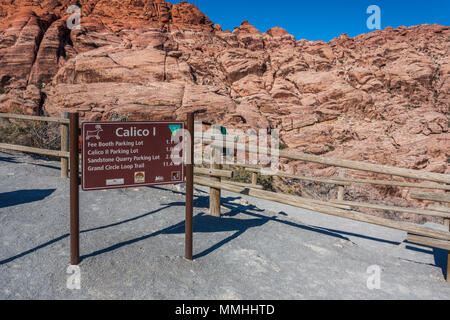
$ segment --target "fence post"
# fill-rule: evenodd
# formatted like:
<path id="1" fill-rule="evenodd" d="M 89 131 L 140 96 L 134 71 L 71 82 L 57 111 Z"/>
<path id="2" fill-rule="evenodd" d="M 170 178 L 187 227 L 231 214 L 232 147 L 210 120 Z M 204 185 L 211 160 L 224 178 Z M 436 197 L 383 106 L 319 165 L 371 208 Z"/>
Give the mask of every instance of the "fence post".
<path id="1" fill-rule="evenodd" d="M 449 284 L 450 282 L 450 251 L 447 251 L 447 272 L 446 279 Z M 444 219 L 444 223 L 450 231 L 450 219 Z"/>
<path id="2" fill-rule="evenodd" d="M 221 188 L 210 188 L 210 215 L 217 217 L 221 217 Z M 211 145 L 212 150 L 211 151 L 211 169 L 221 169 L 221 165 L 219 164 L 217 160 L 222 158 L 222 149 L 212 146 Z M 220 184 L 221 179 L 218 177 L 211 177 L 211 180 L 217 181 L 218 184 Z M 213 126 L 213 135 L 216 136 L 220 134 L 220 130 L 215 130 Z"/>
<path id="3" fill-rule="evenodd" d="M 345 187 L 340 185 L 338 188 L 337 200 L 342 201 L 344 200 L 344 195 L 345 189 L 344 189 Z M 339 177 L 344 178 L 345 176 L 345 171 L 341 169 L 339 172 Z"/>
<path id="4" fill-rule="evenodd" d="M 450 251 L 447 251 L 447 272 L 446 279 L 449 284 L 450 282 Z M 445 224 L 450 232 L 450 219 L 444 219 L 444 226 Z M 447 207 L 450 207 L 450 204 L 448 203 L 447 202 Z M 449 193 L 449 191 L 446 191 L 446 193 Z"/>
<path id="5" fill-rule="evenodd" d="M 60 127 L 61 133 L 61 151 L 65 152 L 69 151 L 69 129 L 67 124 L 63 123 L 62 123 Z M 61 178 L 67 179 L 68 177 L 68 159 L 62 156 L 61 161 Z M 65 112 L 62 112 L 61 118 L 65 119 L 69 119 L 69 114 L 67 111 L 63 111 Z"/>
<path id="6" fill-rule="evenodd" d="M 70 113 L 70 237 L 71 265 L 79 265 L 79 181 L 79 158 L 78 154 L 79 138 L 79 113 Z"/>
<path id="7" fill-rule="evenodd" d="M 253 172 L 252 175 L 252 185 L 257 185 L 257 182 L 258 174 Z"/>

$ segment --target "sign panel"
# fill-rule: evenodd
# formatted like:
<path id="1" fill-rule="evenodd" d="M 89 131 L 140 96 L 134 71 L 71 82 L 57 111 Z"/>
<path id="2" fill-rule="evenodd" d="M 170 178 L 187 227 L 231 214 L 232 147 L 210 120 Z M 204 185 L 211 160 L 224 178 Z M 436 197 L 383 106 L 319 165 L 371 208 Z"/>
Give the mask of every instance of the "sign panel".
<path id="1" fill-rule="evenodd" d="M 172 142 L 172 137 L 176 136 L 180 129 L 184 129 L 184 122 L 108 122 L 82 123 L 82 189 L 86 191 L 170 184 L 178 184 L 184 182 L 184 163 L 176 164 L 172 161 L 172 151 L 181 141 Z M 180 148 L 179 156 L 183 156 Z"/>

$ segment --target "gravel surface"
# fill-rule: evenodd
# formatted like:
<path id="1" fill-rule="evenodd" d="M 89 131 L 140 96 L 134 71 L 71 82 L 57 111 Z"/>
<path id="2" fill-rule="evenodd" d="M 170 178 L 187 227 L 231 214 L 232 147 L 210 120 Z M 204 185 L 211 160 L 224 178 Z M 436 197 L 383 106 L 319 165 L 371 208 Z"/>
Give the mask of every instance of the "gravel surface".
<path id="1" fill-rule="evenodd" d="M 450 284 L 445 282 L 446 251 L 407 243 L 405 232 L 348 220 L 227 192 L 223 192 L 223 209 L 224 217 L 220 219 L 208 216 L 208 188 L 196 188 L 194 217 L 194 263 L 184 260 L 184 192 L 174 187 L 128 189 L 80 193 L 81 290 L 71 290 L 67 288 L 69 257 L 69 182 L 60 178 L 59 163 L 13 152 L 0 152 L 0 299 L 450 299 Z M 378 265 L 381 269 L 380 289 L 368 290 L 368 267 Z M 443 228 L 430 223 L 430 227 Z"/>

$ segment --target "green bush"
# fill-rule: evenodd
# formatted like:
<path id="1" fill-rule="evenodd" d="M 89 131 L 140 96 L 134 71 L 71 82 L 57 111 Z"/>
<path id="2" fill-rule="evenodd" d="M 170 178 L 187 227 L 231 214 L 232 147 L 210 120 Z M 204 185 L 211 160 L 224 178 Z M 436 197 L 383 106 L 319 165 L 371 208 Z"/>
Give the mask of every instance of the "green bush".
<path id="1" fill-rule="evenodd" d="M 151 106 L 149 104 L 138 102 L 133 102 L 133 104 L 144 106 Z"/>
<path id="2" fill-rule="evenodd" d="M 288 148 L 289 147 L 285 144 L 281 142 L 280 141 L 279 148 L 280 150 L 284 150 Z"/>

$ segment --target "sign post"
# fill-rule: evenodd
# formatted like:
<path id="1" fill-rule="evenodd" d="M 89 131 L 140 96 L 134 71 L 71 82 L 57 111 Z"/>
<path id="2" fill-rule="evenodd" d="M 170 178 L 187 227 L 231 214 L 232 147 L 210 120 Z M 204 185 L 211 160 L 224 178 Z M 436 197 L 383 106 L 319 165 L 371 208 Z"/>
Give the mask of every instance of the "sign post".
<path id="1" fill-rule="evenodd" d="M 193 168 L 194 154 L 194 113 L 188 113 L 187 118 L 187 130 L 190 137 L 189 139 L 185 139 L 185 152 L 190 152 L 187 158 L 186 169 L 186 202 L 185 237 L 185 258 L 188 260 L 193 260 L 193 188 L 194 172 Z"/>
<path id="2" fill-rule="evenodd" d="M 193 224 L 193 155 L 194 115 L 190 113 L 187 120 L 188 129 L 186 133 L 184 121 L 150 122 L 98 122 L 94 123 L 84 122 L 82 126 L 82 176 L 81 181 L 82 191 L 88 191 L 184 183 L 186 175 L 186 245 L 185 249 L 186 259 L 192 260 Z M 78 265 L 80 261 L 79 238 L 79 159 L 78 153 L 79 147 L 79 113 L 70 113 L 70 233 L 71 265 Z M 187 160 L 186 167 L 183 158 Z"/>
<path id="3" fill-rule="evenodd" d="M 79 265 L 79 158 L 78 154 L 79 132 L 79 113 L 70 113 L 70 120 L 69 128 L 70 134 L 70 237 L 71 259 L 71 265 Z"/>

